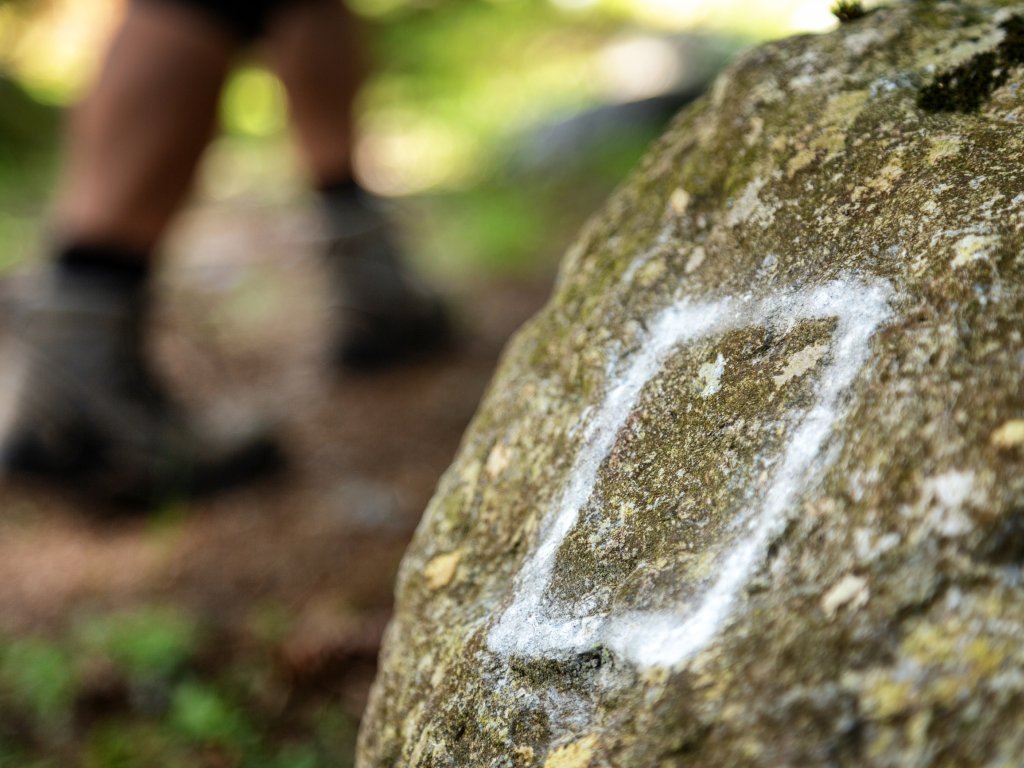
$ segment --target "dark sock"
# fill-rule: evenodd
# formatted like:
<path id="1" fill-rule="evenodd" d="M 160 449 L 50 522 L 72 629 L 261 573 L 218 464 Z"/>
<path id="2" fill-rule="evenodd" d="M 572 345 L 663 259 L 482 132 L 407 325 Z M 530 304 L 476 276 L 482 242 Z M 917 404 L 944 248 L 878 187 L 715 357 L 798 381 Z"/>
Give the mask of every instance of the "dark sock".
<path id="1" fill-rule="evenodd" d="M 345 176 L 327 180 L 317 186 L 317 190 L 325 202 L 336 201 L 360 202 L 370 196 L 350 174 Z"/>
<path id="2" fill-rule="evenodd" d="M 94 280 L 129 290 L 141 289 L 147 281 L 151 270 L 149 254 L 144 251 L 118 246 L 77 243 L 72 243 L 58 250 L 56 261 L 58 275 L 65 278 Z"/>
<path id="3" fill-rule="evenodd" d="M 325 218 L 329 237 L 345 239 L 364 236 L 368 232 L 380 233 L 389 228 L 389 223 L 379 199 L 365 189 L 350 175 L 323 182 L 317 188 Z M 348 255 L 362 255 L 363 248 L 348 248 Z"/>

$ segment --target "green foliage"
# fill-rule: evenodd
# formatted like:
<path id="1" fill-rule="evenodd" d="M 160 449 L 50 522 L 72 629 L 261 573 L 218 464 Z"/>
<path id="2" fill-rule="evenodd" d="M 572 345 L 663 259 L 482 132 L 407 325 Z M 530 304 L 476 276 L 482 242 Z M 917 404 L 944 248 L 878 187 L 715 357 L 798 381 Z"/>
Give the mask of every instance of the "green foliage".
<path id="1" fill-rule="evenodd" d="M 45 149 L 51 145 L 55 137 L 59 121 L 57 110 L 39 103 L 34 100 L 17 84 L 0 73 L 0 159 L 7 159 L 22 151 Z"/>
<path id="2" fill-rule="evenodd" d="M 57 110 L 37 103 L 19 86 L 0 72 L 0 273 L 25 260 L 31 254 L 38 226 L 38 217 L 52 180 L 56 159 L 53 149 L 56 143 L 59 115 Z"/>
<path id="3" fill-rule="evenodd" d="M 351 768 L 354 764 L 353 756 L 355 752 L 358 724 L 338 708 L 327 707 L 322 709 L 317 713 L 315 726 L 316 734 L 316 741 L 322 753 L 333 757 L 328 764 L 333 768 Z"/>
<path id="4" fill-rule="evenodd" d="M 9 698 L 9 703 L 25 710 L 44 724 L 52 725 L 61 721 L 68 716 L 73 696 L 75 676 L 71 660 L 66 652 L 58 646 L 41 640 L 29 639 L 9 640 L 0 650 L 0 698 Z"/>
<path id="5" fill-rule="evenodd" d="M 283 132 L 286 126 L 287 107 L 285 94 L 278 80 L 265 70 L 253 67 L 242 67 L 233 72 L 226 85 L 221 101 L 221 123 L 223 130 L 230 134 L 257 137 L 271 136 Z"/>
<path id="6" fill-rule="evenodd" d="M 90 731 L 81 768 L 150 768 L 155 765 L 164 768 L 190 768 L 195 765 L 195 761 L 184 748 L 175 741 L 172 734 L 158 724 L 119 719 L 101 724 Z"/>
<path id="7" fill-rule="evenodd" d="M 863 17 L 866 13 L 862 3 L 858 0 L 838 0 L 831 8 L 833 14 L 839 21 L 845 23 Z"/>
<path id="8" fill-rule="evenodd" d="M 456 195 L 437 199 L 433 219 L 436 229 L 432 243 L 439 251 L 436 256 L 440 263 L 454 271 L 468 264 L 444 264 L 445 259 L 457 260 L 460 254 L 477 269 L 482 269 L 488 272 L 513 272 L 522 265 L 535 266 L 534 258 L 543 241 L 549 222 L 550 209 L 539 199 L 529 197 L 529 191 L 492 187 L 477 190 L 472 194 Z"/>
<path id="9" fill-rule="evenodd" d="M 268 762 L 266 768 L 320 768 L 324 765 L 313 748 L 307 745 L 287 745 L 273 758 Z"/>
<path id="10" fill-rule="evenodd" d="M 189 741 L 221 747 L 237 753 L 245 753 L 254 742 L 254 733 L 241 708 L 230 702 L 211 687 L 195 681 L 189 681 L 180 685 L 174 693 L 170 716 L 171 726 Z"/>
<path id="11" fill-rule="evenodd" d="M 173 610 L 154 607 L 147 607 L 133 612 L 93 617 L 82 624 L 79 629 L 80 640 L 86 650 L 106 655 L 130 676 L 147 679 L 168 677 L 183 667 L 195 652 L 199 640 L 197 628 L 191 619 Z"/>
<path id="12" fill-rule="evenodd" d="M 63 768 L 58 761 L 42 757 L 32 757 L 17 747 L 7 744 L 0 739 L 0 768 Z"/>

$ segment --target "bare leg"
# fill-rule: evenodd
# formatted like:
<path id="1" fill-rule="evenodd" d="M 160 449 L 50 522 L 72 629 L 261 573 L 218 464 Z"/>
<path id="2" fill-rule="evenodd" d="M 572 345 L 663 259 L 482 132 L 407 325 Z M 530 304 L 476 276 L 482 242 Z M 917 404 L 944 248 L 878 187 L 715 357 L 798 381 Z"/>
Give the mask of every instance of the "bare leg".
<path id="1" fill-rule="evenodd" d="M 219 94 L 237 46 L 228 33 L 197 11 L 186 7 L 160 2 L 137 2 L 130 4 L 125 21 L 115 37 L 95 90 L 79 107 L 71 123 L 64 180 L 58 197 L 55 227 L 62 240 L 110 243 L 147 254 L 155 245 L 191 187 L 196 165 L 214 130 Z"/>
<path id="2" fill-rule="evenodd" d="M 288 94 L 292 123 L 309 170 L 315 182 L 321 185 L 349 176 L 353 135 L 353 100 L 363 79 L 364 71 L 356 21 L 337 0 L 310 0 L 287 6 L 274 21 L 267 39 L 268 62 L 281 80 Z"/>

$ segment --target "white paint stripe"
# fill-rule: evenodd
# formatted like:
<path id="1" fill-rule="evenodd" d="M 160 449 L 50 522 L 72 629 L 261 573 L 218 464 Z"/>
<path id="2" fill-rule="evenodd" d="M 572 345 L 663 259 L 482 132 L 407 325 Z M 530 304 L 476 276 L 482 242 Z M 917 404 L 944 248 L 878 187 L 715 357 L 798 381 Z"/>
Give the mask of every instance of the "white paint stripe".
<path id="1" fill-rule="evenodd" d="M 871 336 L 888 316 L 889 284 L 879 282 L 867 284 L 850 279 L 839 279 L 817 288 L 783 292 L 765 300 L 727 299 L 698 303 L 683 301 L 662 311 L 651 325 L 645 345 L 634 355 L 622 377 L 611 385 L 599 410 L 591 417 L 566 487 L 534 553 L 525 562 L 516 580 L 513 600 L 488 636 L 489 647 L 497 653 L 539 657 L 578 653 L 600 645 L 641 667 L 678 665 L 705 648 L 729 619 L 740 591 L 763 559 L 770 543 L 784 525 L 788 511 L 807 484 L 809 471 L 839 419 L 839 401 L 867 360 Z M 672 353 L 684 344 L 751 324 L 788 328 L 800 320 L 836 317 L 832 363 L 823 371 L 816 390 L 816 403 L 799 421 L 760 506 L 748 518 L 745 531 L 724 556 L 720 573 L 698 597 L 696 607 L 688 612 L 631 612 L 619 615 L 559 616 L 544 604 L 560 546 L 579 521 L 580 514 L 592 496 L 602 466 L 647 383 L 661 370 Z"/>

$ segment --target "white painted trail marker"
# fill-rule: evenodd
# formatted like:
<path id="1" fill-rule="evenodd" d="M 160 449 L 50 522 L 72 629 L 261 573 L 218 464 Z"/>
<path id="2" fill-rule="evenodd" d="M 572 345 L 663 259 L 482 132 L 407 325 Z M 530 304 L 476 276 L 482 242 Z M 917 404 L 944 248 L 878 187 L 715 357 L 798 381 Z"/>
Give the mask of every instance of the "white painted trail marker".
<path id="1" fill-rule="evenodd" d="M 671 666 L 682 663 L 706 647 L 728 620 L 738 595 L 764 557 L 771 542 L 785 524 L 787 513 L 810 479 L 808 473 L 838 421 L 841 394 L 850 386 L 867 360 L 871 337 L 888 316 L 889 285 L 879 281 L 867 283 L 851 279 L 838 279 L 820 287 L 784 292 L 763 300 L 729 299 L 701 302 L 682 301 L 658 313 L 640 350 L 632 357 L 622 376 L 612 382 L 601 406 L 587 426 L 568 484 L 544 525 L 536 551 L 528 557 L 516 579 L 513 601 L 487 636 L 489 647 L 497 653 L 530 657 L 554 657 L 583 652 L 600 645 L 640 667 Z M 619 432 L 636 405 L 646 384 L 661 371 L 673 352 L 684 345 L 732 330 L 755 325 L 786 329 L 801 320 L 836 318 L 831 361 L 823 370 L 815 389 L 815 402 L 796 422 L 768 486 L 728 549 L 720 554 L 717 575 L 699 589 L 692 604 L 678 611 L 658 611 L 578 616 L 558 615 L 543 603 L 561 544 L 574 527 L 597 482 L 599 469 L 613 448 Z"/>

